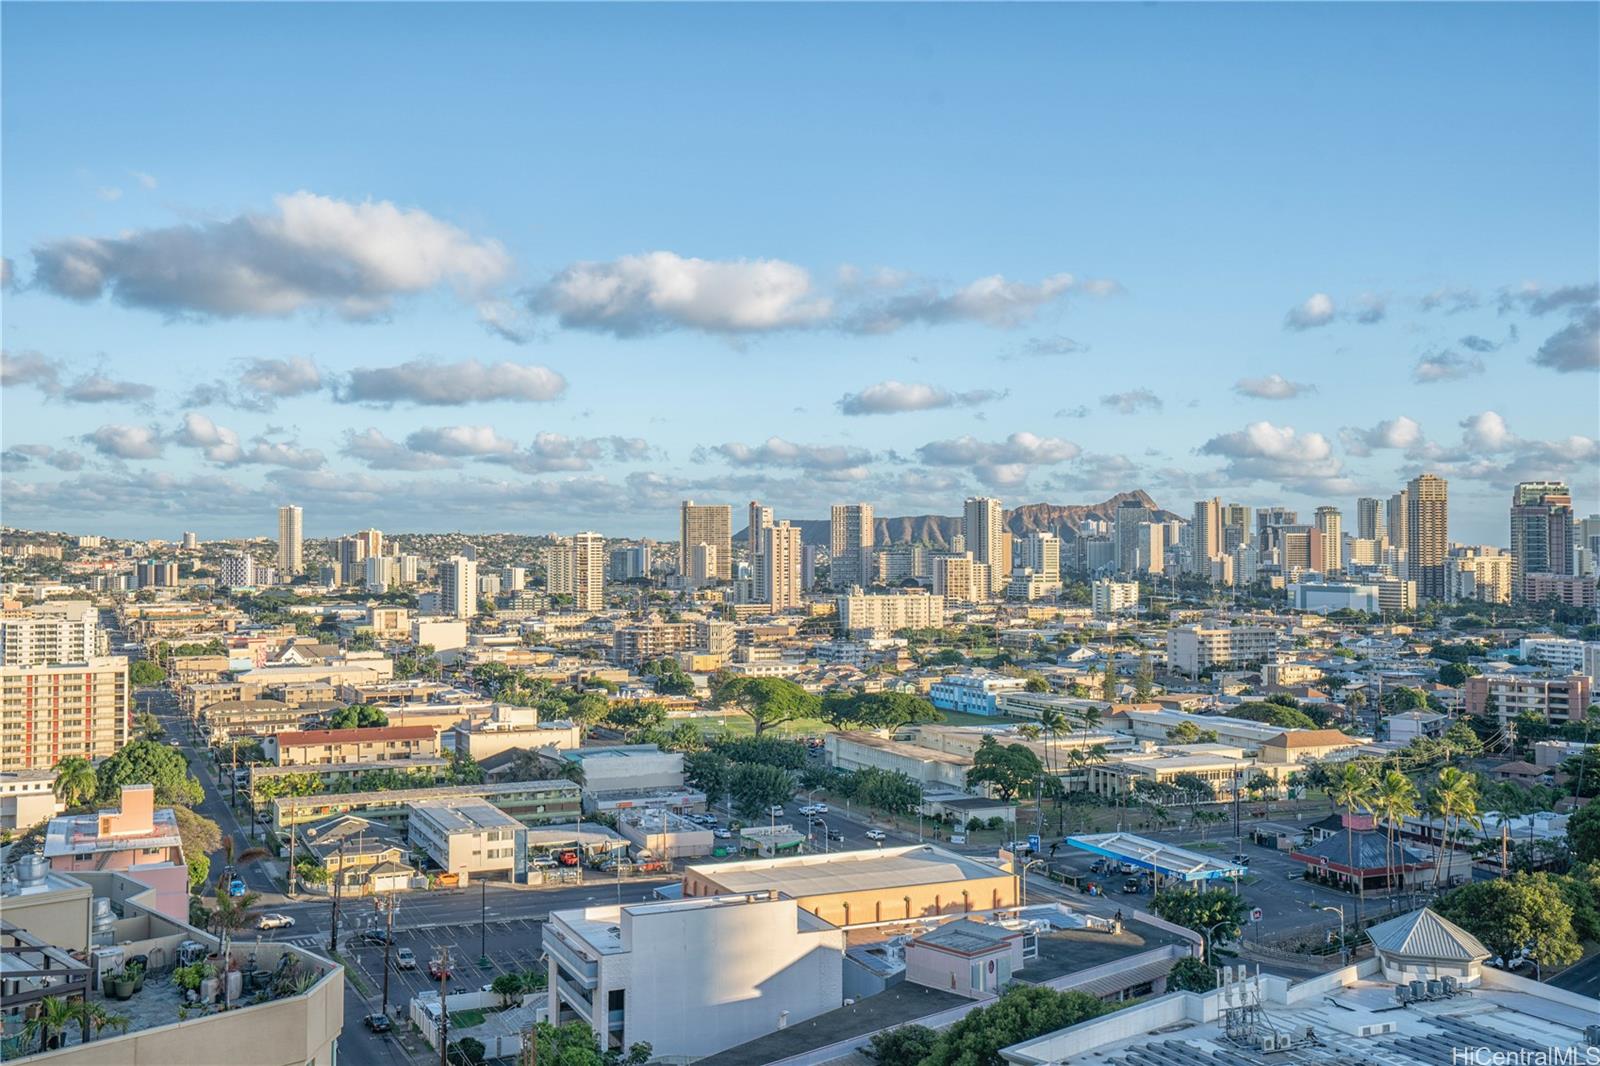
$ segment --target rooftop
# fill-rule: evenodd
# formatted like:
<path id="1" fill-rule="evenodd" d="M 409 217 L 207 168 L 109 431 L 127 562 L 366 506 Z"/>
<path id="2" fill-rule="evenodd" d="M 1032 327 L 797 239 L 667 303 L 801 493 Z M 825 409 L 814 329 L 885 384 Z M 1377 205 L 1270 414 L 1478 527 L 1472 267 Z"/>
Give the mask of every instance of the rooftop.
<path id="1" fill-rule="evenodd" d="M 412 804 L 412 817 L 420 815 L 436 824 L 446 832 L 472 832 L 500 829 L 521 829 L 523 824 L 484 799 L 474 797 L 423 801 Z"/>
<path id="2" fill-rule="evenodd" d="M 279 748 L 313 745 L 325 745 L 407 740 L 430 740 L 437 736 L 436 730 L 431 726 L 385 726 L 353 729 L 299 731 L 279 733 L 276 739 Z"/>
<path id="3" fill-rule="evenodd" d="M 916 845 L 905 847 L 806 855 L 693 866 L 691 871 L 731 892 L 753 892 L 774 888 L 792 898 L 1009 876 L 998 867 L 928 845 Z"/>

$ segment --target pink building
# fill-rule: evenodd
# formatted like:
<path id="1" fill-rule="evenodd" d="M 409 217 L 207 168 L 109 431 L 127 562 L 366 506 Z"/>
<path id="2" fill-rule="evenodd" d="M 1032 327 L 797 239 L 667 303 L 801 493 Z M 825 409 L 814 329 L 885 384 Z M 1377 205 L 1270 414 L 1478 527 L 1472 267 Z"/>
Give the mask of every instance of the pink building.
<path id="1" fill-rule="evenodd" d="M 119 807 L 90 814 L 63 815 L 49 821 L 43 854 L 53 870 L 65 873 L 108 870 L 122 872 L 156 890 L 155 908 L 164 915 L 183 922 L 188 922 L 188 876 L 176 816 L 170 808 L 155 809 L 153 785 L 123 785 Z"/>

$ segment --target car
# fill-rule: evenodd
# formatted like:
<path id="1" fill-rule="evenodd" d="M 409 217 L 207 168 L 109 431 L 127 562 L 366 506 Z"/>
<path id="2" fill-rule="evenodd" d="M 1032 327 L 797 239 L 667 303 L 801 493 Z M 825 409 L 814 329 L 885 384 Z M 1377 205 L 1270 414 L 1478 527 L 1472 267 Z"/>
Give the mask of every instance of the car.
<path id="1" fill-rule="evenodd" d="M 167 741 L 168 745 L 172 747 L 177 748 L 181 747 L 181 742 L 175 739 Z"/>
<path id="2" fill-rule="evenodd" d="M 409 948 L 402 947 L 397 950 L 394 956 L 394 963 L 397 970 L 416 970 L 417 962 L 414 952 Z"/>
<path id="3" fill-rule="evenodd" d="M 259 824 L 264 826 L 272 824 L 273 817 L 271 811 L 263 811 L 256 814 L 255 821 Z"/>
<path id="4" fill-rule="evenodd" d="M 769 808 L 769 814 L 774 817 L 782 817 L 785 813 L 784 806 L 775 804 Z"/>
<path id="5" fill-rule="evenodd" d="M 391 1031 L 393 1022 L 385 1015 L 380 1013 L 366 1015 L 363 1019 L 363 1023 L 372 1033 L 383 1033 Z"/>
<path id="6" fill-rule="evenodd" d="M 451 970 L 438 959 L 429 960 L 427 967 L 427 972 L 430 978 L 435 980 L 448 979 L 452 976 Z"/>
<path id="7" fill-rule="evenodd" d="M 798 808 L 798 813 L 804 816 L 812 816 L 815 812 L 815 806 L 808 804 L 807 805 L 803 805 Z"/>
<path id="8" fill-rule="evenodd" d="M 1126 894 L 1137 894 L 1141 893 L 1143 889 L 1142 882 L 1137 878 L 1125 878 L 1122 887 L 1122 892 Z"/>
<path id="9" fill-rule="evenodd" d="M 579 865 L 579 857 L 576 851 L 564 851 L 555 856 L 559 865 L 567 867 L 575 867 Z"/>
<path id="10" fill-rule="evenodd" d="M 716 839 L 732 839 L 733 833 L 725 828 L 719 827 L 713 830 L 713 834 Z"/>
<path id="11" fill-rule="evenodd" d="M 949 842 L 953 845 L 964 845 L 967 840 L 966 834 L 961 832 L 952 832 L 949 838 Z"/>
<path id="12" fill-rule="evenodd" d="M 829 806 L 825 803 L 817 803 L 813 805 L 813 813 L 818 814 L 825 814 L 829 813 Z"/>
<path id="13" fill-rule="evenodd" d="M 1101 858 L 1096 858 L 1090 865 L 1090 872 L 1100 874 L 1106 871 L 1107 864 L 1105 859 Z"/>
<path id="14" fill-rule="evenodd" d="M 294 917 L 277 913 L 269 913 L 261 915 L 257 922 L 257 930 L 268 930 L 294 927 L 296 923 Z"/>
<path id="15" fill-rule="evenodd" d="M 228 896 L 236 898 L 241 897 L 245 895 L 247 890 L 246 884 L 241 877 L 234 876 L 228 883 Z"/>
<path id="16" fill-rule="evenodd" d="M 871 829 L 866 831 L 864 835 L 867 839 L 875 841 L 882 841 L 886 839 L 886 835 L 883 831 L 875 829 Z"/>
<path id="17" fill-rule="evenodd" d="M 360 941 L 366 944 L 382 946 L 388 943 L 389 937 L 386 929 L 374 927 L 363 931 L 360 935 Z"/>
<path id="18" fill-rule="evenodd" d="M 836 842 L 844 842 L 844 834 L 839 830 L 829 828 L 826 834 L 828 840 Z"/>
<path id="19" fill-rule="evenodd" d="M 1232 862 L 1237 865 L 1247 867 L 1251 864 L 1249 856 L 1242 854 L 1235 854 L 1232 858 Z"/>

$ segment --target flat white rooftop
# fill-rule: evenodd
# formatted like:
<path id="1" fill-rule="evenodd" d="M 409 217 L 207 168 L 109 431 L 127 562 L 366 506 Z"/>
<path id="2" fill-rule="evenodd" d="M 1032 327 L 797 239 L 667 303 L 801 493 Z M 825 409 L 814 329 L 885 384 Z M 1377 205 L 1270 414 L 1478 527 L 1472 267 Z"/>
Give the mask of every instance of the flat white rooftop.
<path id="1" fill-rule="evenodd" d="M 773 889 L 792 897 L 802 897 L 1009 876 L 1000 868 L 928 845 L 915 846 L 785 857 L 692 867 L 699 875 L 731 892 L 752 893 Z"/>

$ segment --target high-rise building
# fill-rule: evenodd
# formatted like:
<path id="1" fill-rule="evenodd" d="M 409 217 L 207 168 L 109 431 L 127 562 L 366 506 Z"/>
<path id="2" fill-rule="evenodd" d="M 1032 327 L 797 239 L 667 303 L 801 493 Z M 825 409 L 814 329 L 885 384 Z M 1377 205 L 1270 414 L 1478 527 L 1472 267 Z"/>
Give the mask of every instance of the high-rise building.
<path id="1" fill-rule="evenodd" d="M 1411 575 L 1417 583 L 1417 594 L 1420 600 L 1442 600 L 1448 597 L 1448 488 L 1446 480 L 1430 474 L 1422 474 L 1407 484 L 1407 516 L 1408 558 Z"/>
<path id="2" fill-rule="evenodd" d="M 1484 546 L 1456 548 L 1451 554 L 1450 565 L 1447 572 L 1450 580 L 1449 597 L 1451 601 L 1472 600 L 1493 603 L 1510 603 L 1513 584 L 1514 563 L 1511 554 L 1495 547 Z"/>
<path id="3" fill-rule="evenodd" d="M 4 721 L 4 744 L 0 744 L 0 773 L 54 768 L 66 757 L 77 756 L 96 762 L 111 756 L 128 743 L 131 712 L 127 657 L 101 656 L 78 662 L 0 667 L 0 721 Z"/>
<path id="4" fill-rule="evenodd" d="M 1510 512 L 1510 546 L 1513 563 L 1513 587 L 1518 598 L 1527 598 L 1523 588 L 1525 575 L 1537 573 L 1573 575 L 1573 512 L 1570 490 L 1566 484 L 1552 481 L 1521 482 L 1515 487 Z"/>
<path id="5" fill-rule="evenodd" d="M 1357 499 L 1357 537 L 1366 540 L 1384 540 L 1387 528 L 1385 502 L 1373 497 L 1362 497 Z"/>
<path id="6" fill-rule="evenodd" d="M 1250 507 L 1238 504 L 1226 504 L 1220 508 L 1220 518 L 1222 533 L 1221 554 L 1231 555 L 1233 551 L 1248 540 L 1250 535 Z"/>
<path id="7" fill-rule="evenodd" d="M 1409 494 L 1408 490 L 1403 489 L 1389 497 L 1386 507 L 1385 520 L 1385 530 L 1388 543 L 1396 551 L 1402 572 L 1406 570 L 1410 546 L 1410 535 Z M 1407 573 L 1403 572 L 1397 576 L 1406 577 Z"/>
<path id="8" fill-rule="evenodd" d="M 340 584 L 348 586 L 357 585 L 364 580 L 365 569 L 364 565 L 367 555 L 365 539 L 353 536 L 341 537 L 336 543 L 336 563 Z"/>
<path id="9" fill-rule="evenodd" d="M 1328 575 L 1343 569 L 1342 514 L 1336 507 L 1322 505 L 1315 510 L 1313 531 L 1316 535 L 1313 545 L 1312 569 Z"/>
<path id="10" fill-rule="evenodd" d="M 540 557 L 546 571 L 546 591 L 552 595 L 574 595 L 576 590 L 575 556 L 570 538 L 556 538 L 556 543 L 540 548 Z"/>
<path id="11" fill-rule="evenodd" d="M 226 552 L 219 563 L 218 580 L 221 585 L 229 588 L 252 587 L 257 583 L 255 562 L 252 556 L 245 552 Z"/>
<path id="12" fill-rule="evenodd" d="M 1015 562 L 1018 568 L 1030 570 L 1048 585 L 1060 584 L 1060 540 L 1054 533 L 1035 531 L 1022 538 Z"/>
<path id="13" fill-rule="evenodd" d="M 0 666 L 31 666 L 55 663 L 78 663 L 105 653 L 107 640 L 98 623 L 99 613 L 92 603 L 84 601 L 51 601 L 26 609 L 0 610 Z M 9 741 L 10 723 L 4 724 Z"/>
<path id="14" fill-rule="evenodd" d="M 362 583 L 366 591 L 382 594 L 399 584 L 397 573 L 398 569 L 396 557 L 377 555 L 367 557 L 362 564 Z"/>
<path id="15" fill-rule="evenodd" d="M 853 586 L 870 584 L 868 569 L 870 552 L 875 542 L 875 525 L 873 507 L 868 503 L 836 504 L 831 507 L 830 537 L 830 582 L 835 589 L 847 589 Z"/>
<path id="16" fill-rule="evenodd" d="M 760 568 L 759 559 L 764 542 L 764 530 L 772 526 L 774 519 L 772 508 L 762 505 L 757 501 L 751 501 L 748 505 L 748 523 L 746 533 L 747 554 L 753 571 Z"/>
<path id="17" fill-rule="evenodd" d="M 932 560 L 932 584 L 934 593 L 950 601 L 967 602 L 979 602 L 992 598 L 993 592 L 987 565 L 976 561 L 968 550 L 958 554 L 943 554 L 934 556 Z M 1107 561 L 1110 561 L 1110 541 L 1107 537 Z"/>
<path id="18" fill-rule="evenodd" d="M 440 613 L 459 619 L 470 619 L 477 614 L 477 561 L 461 556 L 453 556 L 439 564 L 439 599 Z"/>
<path id="19" fill-rule="evenodd" d="M 1298 515 L 1296 511 L 1276 506 L 1268 508 L 1263 508 L 1256 511 L 1257 550 L 1263 556 L 1277 547 L 1277 535 L 1274 531 L 1279 527 L 1298 525 Z"/>
<path id="20" fill-rule="evenodd" d="M 1139 523 L 1135 537 L 1136 548 L 1133 568 L 1138 572 L 1159 574 L 1165 571 L 1167 523 L 1147 522 Z"/>
<path id="21" fill-rule="evenodd" d="M 1221 554 L 1222 539 L 1221 524 L 1222 505 L 1219 497 L 1195 502 L 1191 527 L 1194 544 L 1190 562 L 1190 572 L 1208 577 L 1211 570 L 1211 562 Z"/>
<path id="22" fill-rule="evenodd" d="M 575 606 L 580 610 L 595 611 L 603 610 L 605 605 L 604 589 L 606 556 L 603 536 L 596 532 L 581 532 L 572 537 Z"/>
<path id="23" fill-rule="evenodd" d="M 185 531 L 182 535 L 182 546 L 184 550 L 197 550 L 200 546 L 199 538 L 197 533 L 189 531 Z"/>
<path id="24" fill-rule="evenodd" d="M 762 554 L 763 574 L 761 586 L 766 594 L 765 601 L 775 610 L 786 610 L 800 606 L 802 589 L 801 575 L 802 563 L 802 542 L 801 529 L 784 521 L 768 527 L 763 534 Z"/>
<path id="25" fill-rule="evenodd" d="M 998 593 L 1009 577 L 1010 561 L 1003 540 L 1005 531 L 1003 507 L 1000 500 L 986 497 L 976 497 L 965 500 L 963 519 L 963 533 L 965 550 L 971 553 L 973 560 L 989 568 L 989 594 Z"/>
<path id="26" fill-rule="evenodd" d="M 681 504 L 678 565 L 680 573 L 688 573 L 689 553 L 695 544 L 706 544 L 715 551 L 715 579 L 722 581 L 732 580 L 731 505 L 698 505 L 689 499 Z"/>
<path id="27" fill-rule="evenodd" d="M 288 505 L 278 508 L 278 569 L 284 581 L 288 581 L 299 575 L 303 567 L 303 555 L 302 538 L 303 516 L 301 506 Z"/>
<path id="28" fill-rule="evenodd" d="M 717 581 L 718 561 L 718 551 L 714 546 L 701 542 L 692 546 L 689 553 L 688 567 L 683 576 L 687 583 L 696 587 Z"/>
<path id="29" fill-rule="evenodd" d="M 163 587 L 177 587 L 179 583 L 179 570 L 177 562 L 153 560 L 138 563 L 135 569 L 136 586 L 140 588 Z"/>
<path id="30" fill-rule="evenodd" d="M 618 582 L 651 577 L 651 548 L 648 542 L 612 550 L 609 557 L 609 579 Z"/>
<path id="31" fill-rule="evenodd" d="M 1117 559 L 1117 571 L 1132 574 L 1138 567 L 1138 552 L 1140 545 L 1140 528 L 1150 522 L 1152 513 L 1138 498 L 1121 500 L 1115 512 L 1113 530 Z"/>

